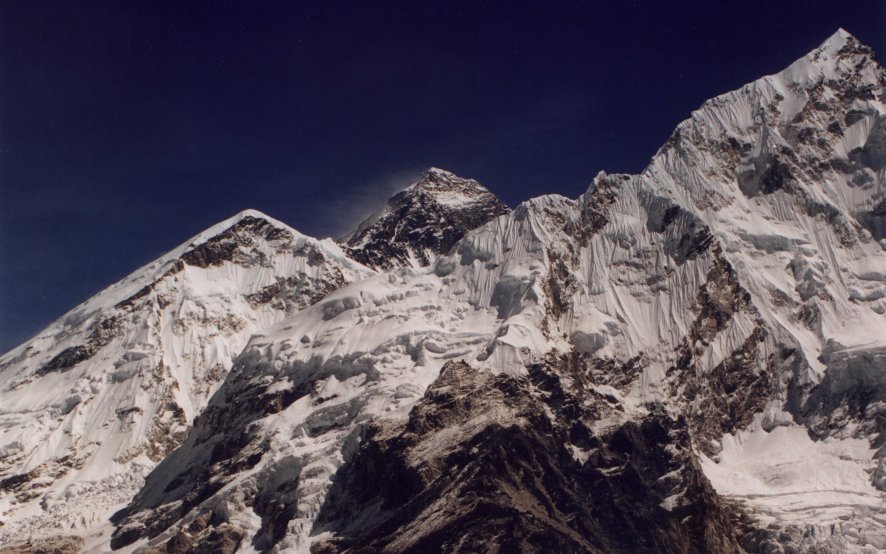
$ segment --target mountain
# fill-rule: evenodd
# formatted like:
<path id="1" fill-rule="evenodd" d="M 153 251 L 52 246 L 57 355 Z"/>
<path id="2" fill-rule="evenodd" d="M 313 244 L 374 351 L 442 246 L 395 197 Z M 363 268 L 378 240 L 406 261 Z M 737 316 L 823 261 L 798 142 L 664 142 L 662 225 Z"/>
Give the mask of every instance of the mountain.
<path id="1" fill-rule="evenodd" d="M 869 49 L 842 30 L 785 70 L 708 101 L 682 122 L 640 175 L 599 175 L 579 199 L 547 194 L 506 210 L 473 183 L 434 169 L 342 241 L 342 251 L 362 264 L 324 254 L 324 259 L 352 264 L 353 278 L 254 332 L 178 446 L 153 467 L 134 497 L 129 489 L 112 518 L 113 536 L 84 537 L 85 530 L 57 530 L 49 544 L 127 552 L 870 552 L 886 550 L 886 451 L 882 426 L 886 387 L 886 74 Z M 473 214 L 474 229 L 451 214 L 440 216 L 441 197 Z M 21 375 L 34 376 L 58 354 L 50 352 Z M 56 514 L 77 514 L 78 506 L 59 499 Z"/>
<path id="2" fill-rule="evenodd" d="M 255 210 L 247 210 L 205 231 L 77 307 L 29 341 L 0 358 L 0 388 L 4 406 L 0 412 L 0 545 L 50 529 L 90 535 L 93 543 L 106 543 L 107 517 L 126 504 L 141 487 L 148 472 L 181 443 L 251 335 L 312 304 L 343 285 L 376 273 L 353 259 L 371 259 L 352 245 L 346 254 L 334 241 L 312 239 Z M 395 198 L 417 194 L 421 201 L 479 195 L 489 205 L 504 206 L 475 181 L 466 181 L 439 170 L 429 170 L 424 178 Z M 419 212 L 424 204 L 412 205 L 411 221 L 423 227 L 416 230 L 401 222 L 397 229 L 403 241 L 415 236 L 417 241 L 402 247 L 434 256 L 424 225 L 440 211 L 436 201 L 429 204 L 425 218 Z M 461 236 L 485 208 L 468 199 L 463 206 L 446 212 L 456 228 L 437 220 L 441 241 Z M 449 192 L 443 190 L 448 181 L 455 183 Z"/>
<path id="3" fill-rule="evenodd" d="M 419 180 L 391 198 L 385 207 L 361 223 L 356 230 L 340 240 L 341 246 L 356 260 L 377 270 L 389 270 L 396 267 L 426 267 L 438 256 L 446 253 L 469 231 L 508 211 L 508 207 L 475 180 L 463 179 L 442 169 L 432 168 L 424 173 Z"/>
<path id="4" fill-rule="evenodd" d="M 191 424 L 226 377 L 234 359 L 252 334 L 315 302 L 346 283 L 365 278 L 375 272 L 347 258 L 334 242 L 313 240 L 252 209 L 221 222 L 75 308 L 31 340 L 0 358 L 0 502 L 3 524 L 0 528 L 0 544 L 46 530 L 88 529 L 106 523 L 108 516 L 142 487 L 144 475 L 181 443 Z"/>

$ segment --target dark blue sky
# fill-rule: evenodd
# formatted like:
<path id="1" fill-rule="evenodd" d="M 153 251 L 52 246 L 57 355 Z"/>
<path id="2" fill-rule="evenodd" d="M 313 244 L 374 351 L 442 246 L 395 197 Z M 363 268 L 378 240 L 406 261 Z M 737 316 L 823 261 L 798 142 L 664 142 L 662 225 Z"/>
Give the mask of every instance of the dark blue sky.
<path id="1" fill-rule="evenodd" d="M 638 172 L 681 120 L 706 99 L 783 68 L 842 26 L 881 53 L 886 53 L 886 1 L 815 2 L 465 2 L 416 0 L 407 2 L 27 2 L 0 2 L 0 352 L 9 349 L 94 293 L 210 225 L 247 207 L 260 209 L 313 236 L 339 235 L 422 169 L 434 165 L 480 180 L 509 204 L 549 191 L 577 197 L 599 170 Z"/>

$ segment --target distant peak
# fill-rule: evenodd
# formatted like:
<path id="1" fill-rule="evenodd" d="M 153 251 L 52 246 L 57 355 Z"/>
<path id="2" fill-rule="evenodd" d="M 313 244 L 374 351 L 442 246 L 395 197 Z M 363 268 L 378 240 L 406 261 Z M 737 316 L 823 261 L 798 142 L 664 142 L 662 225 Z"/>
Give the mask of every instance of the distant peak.
<path id="1" fill-rule="evenodd" d="M 443 169 L 435 167 L 431 167 L 424 171 L 424 175 L 438 175 L 450 177 L 456 177 L 453 173 Z"/>
<path id="2" fill-rule="evenodd" d="M 284 223 L 255 209 L 245 209 L 230 217 L 215 224 L 194 236 L 188 241 L 172 252 L 179 250 L 183 251 L 186 249 L 205 242 L 210 239 L 228 231 L 234 227 L 249 220 L 259 220 L 268 224 L 272 227 L 287 231 L 296 236 L 302 235 Z"/>
<path id="3" fill-rule="evenodd" d="M 238 221 L 250 217 L 259 219 L 272 220 L 269 216 L 258 210 L 254 209 L 246 209 L 241 211 L 236 214 L 228 220 Z"/>
<path id="4" fill-rule="evenodd" d="M 435 167 L 431 167 L 422 173 L 421 177 L 404 191 L 417 190 L 431 194 L 435 196 L 441 193 L 461 192 L 479 194 L 491 194 L 484 186 L 477 181 L 472 179 L 463 178 L 451 172 Z"/>
<path id="5" fill-rule="evenodd" d="M 858 40 L 851 34 L 843 28 L 838 28 L 836 32 L 835 32 L 822 43 L 818 48 L 819 50 L 836 53 L 845 46 L 846 42 L 853 41 L 858 42 Z"/>
<path id="6" fill-rule="evenodd" d="M 292 230 L 288 225 L 256 209 L 246 209 L 239 212 L 233 216 L 219 223 L 211 228 L 209 229 L 221 228 L 225 229 L 235 225 L 245 220 L 252 219 L 264 221 L 273 226 L 284 229 Z"/>
<path id="7" fill-rule="evenodd" d="M 261 220 L 275 227 L 283 229 L 291 230 L 289 226 L 266 214 L 256 209 L 246 209 L 239 212 L 233 216 L 224 220 L 204 231 L 203 235 L 208 235 L 214 232 L 222 232 L 246 220 Z"/>
<path id="8" fill-rule="evenodd" d="M 437 182 L 443 180 L 448 181 L 460 179 L 458 176 L 451 172 L 435 167 L 430 167 L 423 172 L 417 181 L 408 187 L 406 188 L 412 188 L 421 186 L 423 184 Z"/>
<path id="9" fill-rule="evenodd" d="M 352 258 L 370 267 L 386 270 L 395 267 L 417 267 L 429 265 L 435 257 L 447 253 L 467 232 L 510 210 L 497 197 L 477 181 L 463 178 L 442 169 L 431 167 L 423 172 L 418 180 L 389 199 L 385 207 L 359 224 L 354 232 L 340 239 L 341 244 Z"/>

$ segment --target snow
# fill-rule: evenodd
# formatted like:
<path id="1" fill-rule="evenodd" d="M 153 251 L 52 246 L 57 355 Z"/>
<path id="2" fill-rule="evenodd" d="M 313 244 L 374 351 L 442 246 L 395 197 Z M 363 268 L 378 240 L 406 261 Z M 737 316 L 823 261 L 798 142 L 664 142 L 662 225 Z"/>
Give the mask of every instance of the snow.
<path id="1" fill-rule="evenodd" d="M 462 183 L 462 179 L 450 172 L 432 166 L 425 173 L 425 178 L 413 183 L 404 190 L 409 191 L 416 191 L 420 190 L 430 195 L 434 202 L 454 209 L 463 208 L 475 204 L 478 200 L 478 196 L 484 193 L 491 194 L 486 188 L 476 181 L 468 180 L 466 184 Z M 378 218 L 374 216 L 369 220 L 373 220 Z"/>
<path id="2" fill-rule="evenodd" d="M 785 506 L 795 508 L 805 501 L 812 507 L 834 503 L 830 492 L 859 496 L 858 502 L 870 506 L 879 506 L 885 496 L 871 485 L 869 472 L 874 466 L 873 457 L 874 451 L 867 440 L 857 438 L 812 440 L 805 428 L 795 425 L 775 427 L 770 433 L 760 428 L 725 436 L 718 463 L 704 457 L 705 472 L 721 493 L 751 499 L 775 509 Z M 807 518 L 814 514 L 801 514 L 797 516 Z"/>
<path id="3" fill-rule="evenodd" d="M 311 468 L 312 479 L 298 481 L 299 508 L 282 547 L 302 551 L 315 539 L 308 535 L 336 468 L 342 463 L 344 450 L 361 423 L 381 417 L 404 417 L 448 360 L 464 360 L 479 370 L 519 375 L 554 348 L 567 352 L 576 341 L 624 361 L 642 351 L 663 365 L 674 357 L 674 349 L 694 316 L 690 308 L 711 261 L 704 256 L 675 268 L 656 232 L 647 230 L 644 215 L 656 203 L 637 182 L 629 182 L 615 210 L 640 215 L 615 219 L 584 248 L 572 243 L 575 239 L 561 231 L 564 222 L 580 223 L 582 203 L 554 195 L 534 199 L 470 233 L 450 255 L 440 257 L 432 268 L 420 269 L 403 268 L 357 281 L 254 336 L 239 357 L 215 404 L 227 397 L 243 398 L 291 389 L 309 381 L 321 391 L 299 399 L 280 412 L 262 418 L 260 427 L 249 428 L 256 440 L 267 441 L 268 452 L 254 469 L 239 475 L 212 499 L 213 506 L 236 512 L 237 499 L 280 471 Z M 569 298 L 561 317 L 551 318 L 548 284 L 554 277 L 548 262 L 549 251 L 567 252 L 571 249 L 584 252 L 576 272 L 578 292 Z M 169 482 L 185 467 L 199 463 L 215 429 L 197 427 L 195 438 L 167 459 L 168 467 L 153 478 L 146 502 L 169 503 L 163 496 Z M 647 249 L 652 268 L 669 268 L 664 289 L 649 284 L 638 268 L 635 281 L 623 281 L 624 274 L 612 262 L 624 233 L 637 237 L 637 247 Z M 467 430 L 463 427 L 432 442 L 441 453 Z M 642 401 L 634 398 L 624 400 L 632 414 L 641 410 Z M 623 400 L 621 391 L 601 385 L 600 392 Z M 151 542 L 160 542 L 169 537 L 165 533 Z M 666 289 L 680 294 L 673 300 Z M 626 251 L 625 261 L 637 257 Z M 577 460 L 588 454 L 576 451 Z M 492 413 L 484 417 L 508 417 Z"/>
<path id="4" fill-rule="evenodd" d="M 886 531 L 880 522 L 886 514 L 886 495 L 872 486 L 870 474 L 876 465 L 874 451 L 867 440 L 858 438 L 811 440 L 806 429 L 795 425 L 775 427 L 770 433 L 758 426 L 723 438 L 723 450 L 715 461 L 701 455 L 703 469 L 718 493 L 737 499 L 752 509 L 754 514 L 764 525 L 776 522 L 827 530 L 833 526 L 842 527 L 844 533 L 865 535 L 859 549 L 866 543 L 877 548 L 886 548 Z"/>
<path id="5" fill-rule="evenodd" d="M 743 283 L 756 298 L 767 298 L 772 290 L 790 291 L 803 285 L 789 278 L 784 269 L 794 256 L 809 266 L 828 273 L 831 278 L 822 287 L 834 301 L 834 305 L 824 307 L 834 315 L 822 318 L 826 326 L 818 337 L 811 336 L 809 330 L 768 307 L 766 302 L 757 303 L 765 318 L 778 328 L 783 329 L 801 344 L 815 370 L 820 373 L 824 368 L 816 364 L 824 334 L 848 345 L 883 341 L 882 320 L 875 307 L 846 301 L 856 289 L 855 296 L 870 301 L 878 299 L 883 287 L 875 283 L 860 284 L 854 275 L 863 274 L 862 266 L 882 268 L 886 263 L 883 250 L 873 241 L 863 242 L 850 248 L 840 247 L 841 241 L 834 226 L 822 224 L 820 218 L 806 216 L 799 211 L 792 196 L 779 191 L 767 196 L 746 197 L 713 163 L 705 150 L 680 152 L 662 149 L 642 175 L 654 187 L 686 208 L 695 212 L 725 240 L 727 255 L 735 267 L 740 270 Z M 760 124 L 757 105 L 777 103 L 776 93 L 782 94 L 790 105 L 778 107 L 785 121 L 808 103 L 805 94 L 790 92 L 815 85 L 824 79 L 837 79 L 850 68 L 848 64 L 836 58 L 836 54 L 846 43 L 848 35 L 840 30 L 819 48 L 795 63 L 782 73 L 768 77 L 708 102 L 678 128 L 685 135 L 701 135 L 703 140 L 718 141 L 724 136 L 735 136 L 766 151 L 786 144 L 786 139 Z M 878 194 L 878 187 L 859 187 L 849 184 L 845 175 L 833 172 L 819 179 L 801 175 L 797 182 L 805 194 L 850 219 L 873 204 Z M 865 131 L 877 113 L 886 111 L 881 101 L 871 100 L 867 109 L 875 111 L 852 126 L 852 131 L 837 139 L 833 156 L 844 155 L 862 143 Z M 876 82 L 877 72 L 865 69 L 862 75 L 866 81 Z M 809 160 L 818 159 L 822 154 L 810 148 Z M 697 140 L 684 146 L 696 148 Z M 802 156 L 803 145 L 797 145 Z"/>
<path id="6" fill-rule="evenodd" d="M 220 383 L 251 334 L 281 320 L 287 313 L 283 306 L 250 303 L 246 297 L 288 276 L 306 275 L 308 280 L 322 277 L 327 269 L 337 268 L 347 280 L 356 280 L 375 273 L 346 258 L 335 243 L 308 238 L 255 210 L 246 210 L 204 231 L 66 314 L 36 337 L 0 358 L 0 450 L 5 454 L 0 464 L 0 478 L 34 471 L 39 474 L 27 487 L 37 495 L 22 503 L 11 493 L 0 493 L 0 542 L 37 531 L 49 525 L 76 533 L 87 533 L 130 500 L 158 459 L 146 455 L 176 433 L 183 435 Z M 286 251 L 279 251 L 283 243 L 258 240 L 245 249 L 266 263 L 226 262 L 205 268 L 177 263 L 181 255 L 232 227 L 245 218 L 263 219 L 292 238 Z M 67 371 L 36 374 L 39 368 L 66 348 L 89 343 L 96 324 L 109 320 L 114 321 L 111 339 L 88 358 Z M 117 305 L 148 284 L 153 288 L 130 308 Z M 311 265 L 304 252 L 312 249 L 323 253 L 326 261 L 322 269 Z"/>
<path id="7" fill-rule="evenodd" d="M 475 226 L 508 209 L 492 193 L 475 180 L 461 178 L 449 172 L 436 168 L 430 168 L 416 181 L 392 197 L 384 207 L 360 223 L 355 230 L 340 240 L 349 252 L 358 254 L 357 259 L 368 259 L 367 263 L 380 264 L 387 270 L 394 266 L 423 267 L 451 246 L 451 240 L 460 236 L 467 230 L 462 226 L 467 222 Z M 376 251 L 384 252 L 385 260 L 374 259 Z M 388 247 L 395 246 L 393 255 Z"/>

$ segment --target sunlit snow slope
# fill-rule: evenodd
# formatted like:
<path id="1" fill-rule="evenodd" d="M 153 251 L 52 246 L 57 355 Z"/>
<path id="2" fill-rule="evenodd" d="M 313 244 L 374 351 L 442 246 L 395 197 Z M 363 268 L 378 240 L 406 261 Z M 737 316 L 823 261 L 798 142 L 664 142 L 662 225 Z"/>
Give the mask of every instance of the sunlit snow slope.
<path id="1" fill-rule="evenodd" d="M 743 286 L 748 290 L 768 333 L 759 355 L 789 355 L 791 370 L 772 374 L 772 397 L 749 433 L 726 437 L 722 463 L 705 466 L 717 490 L 738 498 L 777 521 L 821 524 L 815 529 L 830 529 L 884 548 L 883 450 L 876 453 L 881 467 L 874 472 L 873 451 L 883 446 L 882 429 L 886 396 L 886 227 L 886 74 L 869 49 L 841 29 L 816 50 L 781 72 L 709 101 L 680 126 L 639 178 L 697 216 L 714 231 Z M 722 356 L 722 347 L 713 343 L 702 355 Z M 789 426 L 803 424 L 816 443 L 803 438 L 804 431 Z M 787 424 L 767 438 L 764 430 Z M 736 327 L 736 333 L 746 337 L 750 330 Z M 712 452 L 719 449 L 721 440 L 714 437 Z"/>
<path id="2" fill-rule="evenodd" d="M 76 308 L 28 342 L 0 357 L 0 544 L 49 531 L 70 532 L 105 525 L 109 515 L 141 487 L 144 475 L 182 441 L 191 423 L 226 376 L 233 360 L 253 333 L 310 304 L 344 284 L 370 276 L 372 271 L 347 258 L 333 242 L 313 240 L 258 212 L 246 211 L 209 229 Z"/>

